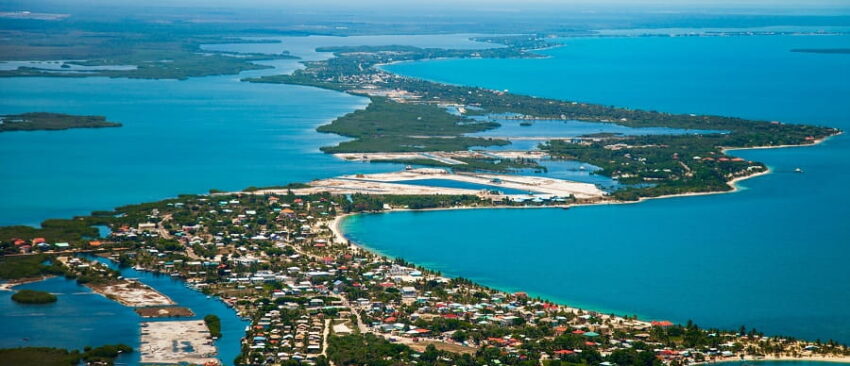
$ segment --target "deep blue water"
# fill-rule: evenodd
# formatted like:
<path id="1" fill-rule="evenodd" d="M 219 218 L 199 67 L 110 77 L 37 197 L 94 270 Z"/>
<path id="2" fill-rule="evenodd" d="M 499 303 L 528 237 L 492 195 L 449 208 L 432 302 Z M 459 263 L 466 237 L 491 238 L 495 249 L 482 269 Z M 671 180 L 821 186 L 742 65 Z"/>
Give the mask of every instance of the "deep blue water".
<path id="1" fill-rule="evenodd" d="M 22 305 L 11 300 L 12 291 L 0 292 L 0 321 L 4 326 L 0 328 L 0 348 L 31 346 L 47 346 L 71 349 L 81 349 L 87 345 L 96 346 L 106 344 L 124 343 L 138 350 L 140 345 L 140 332 L 139 323 L 144 321 L 200 319 L 209 314 L 215 314 L 221 319 L 222 336 L 216 343 L 219 352 L 218 357 L 229 366 L 240 351 L 240 340 L 248 323 L 238 318 L 233 310 L 220 301 L 208 298 L 204 295 L 185 286 L 185 282 L 163 275 L 127 268 L 120 269 L 123 276 L 137 279 L 170 297 L 179 306 L 189 307 L 196 315 L 192 317 L 165 319 L 146 319 L 141 317 L 130 308 L 108 299 L 73 281 L 59 276 L 42 281 L 19 286 L 15 289 L 31 289 L 51 292 L 59 296 L 56 303 L 41 305 Z M 140 353 L 135 352 L 121 358 L 120 362 L 138 366 Z M 113 262 L 100 258 L 96 259 L 117 269 Z"/>
<path id="2" fill-rule="evenodd" d="M 850 138 L 845 134 L 814 147 L 738 151 L 733 154 L 769 164 L 774 173 L 740 183 L 743 190 L 731 194 L 652 200 L 638 204 L 557 209 L 513 210 L 471 210 L 358 216 L 345 221 L 344 227 L 351 239 L 383 253 L 507 290 L 519 290 L 589 308 L 681 322 L 691 319 L 704 326 L 736 328 L 742 324 L 771 333 L 850 342 L 850 224 L 850 195 L 845 187 L 850 179 Z M 604 38 L 564 39 L 566 46 L 545 51 L 547 59 L 446 60 L 390 65 L 387 69 L 408 75 L 454 83 L 486 87 L 533 95 L 683 113 L 712 113 L 760 119 L 827 125 L 850 131 L 850 56 L 792 53 L 791 48 L 835 48 L 850 45 L 850 36 L 774 36 L 766 37 Z M 798 166 L 806 173 L 791 173 Z M 406 230 L 381 230 L 400 226 Z"/>

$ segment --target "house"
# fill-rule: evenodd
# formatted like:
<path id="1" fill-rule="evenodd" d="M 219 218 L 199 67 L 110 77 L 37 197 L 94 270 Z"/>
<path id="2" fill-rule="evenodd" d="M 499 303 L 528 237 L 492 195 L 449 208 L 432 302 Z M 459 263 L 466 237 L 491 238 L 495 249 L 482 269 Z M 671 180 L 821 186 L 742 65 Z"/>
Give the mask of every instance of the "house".
<path id="1" fill-rule="evenodd" d="M 415 288 L 410 286 L 406 286 L 401 288 L 401 293 L 403 297 L 416 297 L 417 293 Z"/>

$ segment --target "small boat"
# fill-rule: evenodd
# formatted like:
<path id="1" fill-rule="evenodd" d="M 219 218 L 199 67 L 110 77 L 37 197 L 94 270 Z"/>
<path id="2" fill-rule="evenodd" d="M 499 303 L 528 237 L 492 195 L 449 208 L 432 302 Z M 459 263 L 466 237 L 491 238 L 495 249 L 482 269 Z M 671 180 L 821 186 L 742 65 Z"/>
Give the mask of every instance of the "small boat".
<path id="1" fill-rule="evenodd" d="M 586 170 L 585 165 L 584 167 L 583 165 L 579 167 L 579 170 Z"/>
<path id="2" fill-rule="evenodd" d="M 794 172 L 799 173 L 803 173 L 804 171 L 800 168 L 795 168 Z"/>

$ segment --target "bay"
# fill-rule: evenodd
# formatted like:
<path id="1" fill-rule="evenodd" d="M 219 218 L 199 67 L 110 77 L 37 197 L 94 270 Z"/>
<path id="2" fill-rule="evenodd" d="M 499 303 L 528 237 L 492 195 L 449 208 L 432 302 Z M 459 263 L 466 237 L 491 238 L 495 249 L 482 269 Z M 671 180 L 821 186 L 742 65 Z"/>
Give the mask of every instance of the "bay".
<path id="1" fill-rule="evenodd" d="M 850 196 L 845 187 L 850 178 L 850 140 L 845 133 L 814 147 L 736 151 L 732 154 L 769 164 L 772 174 L 741 182 L 738 193 L 653 200 L 637 204 L 537 210 L 472 210 L 356 216 L 342 223 L 350 239 L 386 254 L 502 289 L 522 291 L 590 309 L 682 322 L 691 319 L 703 326 L 737 329 L 742 324 L 773 334 L 783 334 L 810 339 L 850 341 L 850 268 L 845 264 L 850 252 Z M 850 44 L 849 36 L 739 36 L 731 37 L 620 37 L 560 39 L 565 46 L 544 51 L 546 59 L 444 60 L 388 65 L 388 70 L 415 77 L 540 96 L 683 113 L 708 113 L 850 128 L 850 56 L 794 53 L 793 48 L 838 48 Z"/>

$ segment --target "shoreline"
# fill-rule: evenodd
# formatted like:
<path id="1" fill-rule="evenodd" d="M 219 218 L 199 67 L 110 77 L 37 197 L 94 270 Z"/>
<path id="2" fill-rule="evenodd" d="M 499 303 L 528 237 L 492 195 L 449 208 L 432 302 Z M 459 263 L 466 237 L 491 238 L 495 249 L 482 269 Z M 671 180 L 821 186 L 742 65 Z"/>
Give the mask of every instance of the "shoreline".
<path id="1" fill-rule="evenodd" d="M 547 208 L 554 209 L 558 208 L 565 209 L 576 207 L 603 205 L 635 204 L 656 199 L 660 199 L 736 193 L 742 190 L 737 184 L 749 179 L 767 175 L 773 172 L 772 168 L 768 167 L 764 171 L 744 176 L 735 177 L 725 183 L 732 189 L 727 191 L 695 192 L 657 196 L 658 197 L 642 197 L 635 201 L 606 201 L 587 203 L 575 203 L 559 205 L 537 206 L 467 206 L 428 208 L 422 209 L 394 208 L 374 213 L 387 214 L 395 212 L 418 212 L 464 210 L 489 209 L 543 209 Z M 358 213 L 347 213 L 336 216 L 327 225 L 331 231 L 335 242 L 352 246 L 360 250 L 379 255 L 386 255 L 376 250 L 368 248 L 362 244 L 349 239 L 345 234 L 342 228 L 342 222 L 349 217 L 369 213 L 368 211 Z M 722 152 L 738 150 L 785 148 L 816 146 L 834 136 L 844 133 L 839 131 L 837 134 L 816 140 L 812 144 L 797 145 L 762 146 L 743 148 L 721 148 Z M 743 359 L 712 361 L 707 363 L 758 361 L 821 361 L 820 358 L 798 358 L 783 356 L 760 359 L 747 358 Z M 850 357 L 842 358 L 828 358 L 821 360 L 827 362 L 850 363 Z M 590 308 L 579 308 L 559 303 L 555 300 L 548 300 L 567 308 L 594 311 Z M 502 292 L 506 291 L 495 289 Z"/>
<path id="2" fill-rule="evenodd" d="M 751 356 L 745 356 L 744 359 L 737 358 L 735 359 L 725 359 L 693 363 L 692 365 L 706 365 L 717 364 L 740 363 L 751 363 L 774 362 L 822 362 L 829 363 L 850 364 L 850 356 L 836 357 L 806 356 L 797 357 L 787 356 L 774 357 L 776 356 L 758 358 Z"/>
<path id="3" fill-rule="evenodd" d="M 14 288 L 21 285 L 43 281 L 56 276 L 52 275 L 46 275 L 48 276 L 31 277 L 19 279 L 11 280 L 1 283 L 0 284 L 0 291 L 16 291 Z"/>

